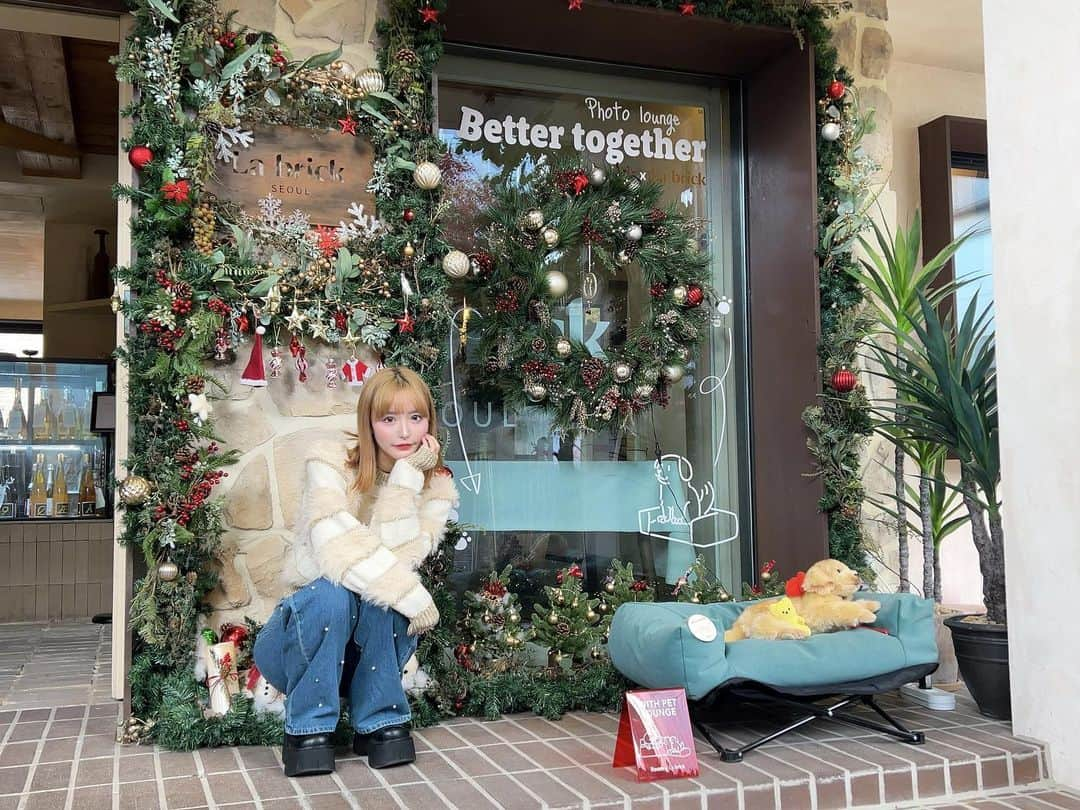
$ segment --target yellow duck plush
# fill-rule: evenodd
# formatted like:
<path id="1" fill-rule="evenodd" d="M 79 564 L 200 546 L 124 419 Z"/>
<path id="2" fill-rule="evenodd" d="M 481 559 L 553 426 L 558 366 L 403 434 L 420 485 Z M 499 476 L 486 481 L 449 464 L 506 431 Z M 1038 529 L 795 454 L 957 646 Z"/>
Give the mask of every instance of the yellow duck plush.
<path id="1" fill-rule="evenodd" d="M 725 641 L 730 642 L 748 638 L 763 639 L 799 639 L 809 637 L 812 632 L 804 620 L 797 612 L 791 599 L 786 596 L 778 600 L 768 603 L 765 610 L 754 612 L 748 617 L 749 621 L 741 621 L 725 632 Z"/>

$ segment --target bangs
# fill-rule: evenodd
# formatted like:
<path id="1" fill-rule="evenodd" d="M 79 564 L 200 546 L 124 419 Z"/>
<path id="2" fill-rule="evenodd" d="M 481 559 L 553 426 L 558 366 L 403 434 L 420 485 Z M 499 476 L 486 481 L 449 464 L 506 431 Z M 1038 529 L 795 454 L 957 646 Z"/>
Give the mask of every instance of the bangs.
<path id="1" fill-rule="evenodd" d="M 430 418 L 426 404 L 427 398 L 422 391 L 417 391 L 406 381 L 389 380 L 387 384 L 381 386 L 375 391 L 372 399 L 371 414 L 374 419 L 380 419 L 390 412 L 395 410 L 400 413 L 409 413 L 416 412 Z"/>

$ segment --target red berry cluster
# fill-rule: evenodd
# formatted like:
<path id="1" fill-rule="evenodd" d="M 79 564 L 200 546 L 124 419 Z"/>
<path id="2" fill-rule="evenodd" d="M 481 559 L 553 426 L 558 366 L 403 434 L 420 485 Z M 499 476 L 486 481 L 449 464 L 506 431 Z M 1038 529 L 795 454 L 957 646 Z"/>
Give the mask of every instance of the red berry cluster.
<path id="1" fill-rule="evenodd" d="M 279 46 L 275 45 L 274 47 L 274 51 L 271 57 L 271 62 L 278 67 L 284 67 L 287 63 L 287 59 L 282 51 L 281 51 Z"/>
<path id="2" fill-rule="evenodd" d="M 517 292 L 510 290 L 498 296 L 495 302 L 495 308 L 497 312 L 508 313 L 516 312 L 519 308 L 520 302 Z"/>
<path id="3" fill-rule="evenodd" d="M 602 235 L 592 224 L 590 218 L 586 216 L 583 220 L 581 228 L 581 233 L 583 241 L 587 244 L 592 243 L 597 243 L 602 241 Z"/>
<path id="4" fill-rule="evenodd" d="M 489 253 L 485 251 L 478 251 L 469 255 L 470 260 L 474 264 L 478 271 L 480 276 L 489 276 L 494 267 L 494 257 Z"/>
<path id="5" fill-rule="evenodd" d="M 217 38 L 217 41 L 224 49 L 229 50 L 235 48 L 237 36 L 236 32 L 232 31 L 226 31 Z"/>
<path id="6" fill-rule="evenodd" d="M 522 368 L 525 375 L 532 377 L 538 377 L 547 382 L 554 382 L 557 378 L 560 367 L 558 363 L 547 363 L 537 360 L 531 360 L 523 363 Z"/>
<path id="7" fill-rule="evenodd" d="M 178 297 L 172 300 L 171 307 L 174 314 L 185 316 L 191 313 L 192 307 L 192 300 Z"/>
<path id="8" fill-rule="evenodd" d="M 188 421 L 185 419 L 178 419 L 174 421 L 174 426 L 179 430 L 183 432 L 188 431 L 190 426 Z"/>
<path id="9" fill-rule="evenodd" d="M 648 584 L 643 580 L 635 580 L 631 586 L 631 590 L 637 592 L 642 592 L 648 589 Z"/>
<path id="10" fill-rule="evenodd" d="M 166 325 L 155 319 L 151 319 L 140 324 L 139 328 L 144 334 L 156 336 L 158 346 L 163 350 L 169 352 L 175 351 L 176 343 L 184 334 L 183 330 L 178 328 L 174 329 L 170 329 Z"/>
<path id="11" fill-rule="evenodd" d="M 193 512 L 203 504 L 211 494 L 213 488 L 223 477 L 227 477 L 228 473 L 218 470 L 206 471 L 201 480 L 194 484 L 186 498 L 180 504 L 177 522 L 186 526 L 190 519 Z"/>
<path id="12" fill-rule="evenodd" d="M 346 330 L 348 321 L 348 314 L 340 309 L 333 314 L 334 323 L 337 330 L 343 332 Z"/>
<path id="13" fill-rule="evenodd" d="M 162 269 L 157 269 L 155 272 L 155 278 L 159 286 L 171 291 L 173 284 L 172 280 L 168 276 L 166 271 Z"/>
<path id="14" fill-rule="evenodd" d="M 216 314 L 223 316 L 223 317 L 228 315 L 230 310 L 228 305 L 221 298 L 211 298 L 207 304 L 208 309 Z"/>

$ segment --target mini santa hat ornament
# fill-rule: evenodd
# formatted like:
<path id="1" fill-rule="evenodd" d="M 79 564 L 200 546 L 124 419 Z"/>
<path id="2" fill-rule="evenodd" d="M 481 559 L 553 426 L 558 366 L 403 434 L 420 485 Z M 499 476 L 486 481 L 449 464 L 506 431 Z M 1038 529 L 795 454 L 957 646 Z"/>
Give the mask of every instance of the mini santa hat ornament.
<path id="1" fill-rule="evenodd" d="M 263 362 L 263 347 L 262 336 L 265 332 L 265 328 L 261 325 L 256 327 L 250 359 L 241 377 L 240 383 L 253 387 L 263 387 L 267 385 Z"/>

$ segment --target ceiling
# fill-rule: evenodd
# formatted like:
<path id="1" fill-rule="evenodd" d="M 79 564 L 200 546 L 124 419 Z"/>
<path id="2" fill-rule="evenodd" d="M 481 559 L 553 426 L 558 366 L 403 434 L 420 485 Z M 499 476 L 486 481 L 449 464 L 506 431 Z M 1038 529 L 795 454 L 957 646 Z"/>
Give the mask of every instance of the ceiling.
<path id="1" fill-rule="evenodd" d="M 893 40 L 894 60 L 975 73 L 984 73 L 982 19 L 982 0 L 889 0 L 887 28 Z"/>
<path id="2" fill-rule="evenodd" d="M 118 93 L 114 70 L 108 59 L 117 53 L 117 44 L 36 33 L 0 29 L 0 151 L 15 152 L 23 176 L 81 178 L 84 155 L 115 155 L 118 147 Z"/>

